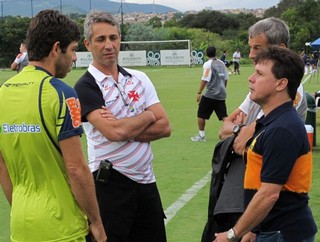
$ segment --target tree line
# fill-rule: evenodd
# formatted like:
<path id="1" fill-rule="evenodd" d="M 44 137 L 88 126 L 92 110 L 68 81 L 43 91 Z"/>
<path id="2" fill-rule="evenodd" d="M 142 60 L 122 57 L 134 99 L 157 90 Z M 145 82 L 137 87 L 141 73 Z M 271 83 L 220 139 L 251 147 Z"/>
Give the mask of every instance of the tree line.
<path id="1" fill-rule="evenodd" d="M 240 48 L 243 57 L 248 56 L 249 51 L 247 31 L 250 26 L 262 18 L 274 16 L 280 18 L 286 22 L 290 28 L 291 38 L 290 48 L 298 52 L 303 49 L 308 52 L 305 42 L 311 42 L 318 38 L 320 33 L 320 3 L 316 0 L 281 0 L 279 4 L 266 10 L 263 17 L 259 18 L 252 14 L 239 13 L 239 14 L 223 13 L 206 9 L 194 14 L 177 13 L 172 19 L 164 21 L 158 17 L 154 17 L 147 22 L 142 23 L 124 24 L 121 27 L 123 41 L 179 40 L 190 39 L 192 43 L 192 49 L 205 50 L 207 46 L 212 45 L 216 46 L 219 55 L 224 49 L 231 55 L 236 48 Z M 0 22 L 0 67 L 4 68 L 9 67 L 19 50 L 19 45 L 25 38 L 27 29 L 31 20 L 29 17 L 13 16 L 4 16 Z M 71 14 L 70 18 L 76 21 L 82 32 L 85 15 Z M 78 51 L 86 51 L 81 39 Z"/>

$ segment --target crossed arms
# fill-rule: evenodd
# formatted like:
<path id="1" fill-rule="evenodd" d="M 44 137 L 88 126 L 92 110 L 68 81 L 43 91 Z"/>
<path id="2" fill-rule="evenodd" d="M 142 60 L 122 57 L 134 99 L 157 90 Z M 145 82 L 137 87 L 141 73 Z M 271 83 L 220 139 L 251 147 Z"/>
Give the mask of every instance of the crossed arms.
<path id="1" fill-rule="evenodd" d="M 156 140 L 165 137 L 169 137 L 171 133 L 171 129 L 169 123 L 166 113 L 163 107 L 160 103 L 156 103 L 147 108 L 145 111 L 138 115 L 133 117 L 117 119 L 109 110 L 105 108 L 97 109 L 89 113 L 86 117 L 89 122 L 105 136 L 108 140 L 116 142 L 121 141 L 126 141 L 133 140 L 143 142 L 148 142 Z"/>

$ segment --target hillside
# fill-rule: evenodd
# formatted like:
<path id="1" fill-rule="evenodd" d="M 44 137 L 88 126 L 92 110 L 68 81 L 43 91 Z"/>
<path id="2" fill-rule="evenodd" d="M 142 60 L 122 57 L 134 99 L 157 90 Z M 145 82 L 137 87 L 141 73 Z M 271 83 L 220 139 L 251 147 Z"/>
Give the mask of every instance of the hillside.
<path id="1" fill-rule="evenodd" d="M 83 1 L 75 0 L 60 0 L 60 3 L 56 0 L 49 0 L 45 1 L 41 0 L 33 0 L 29 1 L 21 0 L 16 0 L 14 1 L 1 1 L 2 16 L 6 16 L 10 15 L 15 16 L 24 16 L 28 17 L 36 15 L 40 11 L 44 9 L 53 9 L 62 10 L 63 13 L 67 14 L 71 13 L 86 14 L 90 9 L 95 9 L 104 10 L 110 12 L 114 14 L 121 12 L 121 3 L 108 0 L 87 0 Z M 144 13 L 157 13 L 159 14 L 171 12 L 178 12 L 178 10 L 163 5 L 155 4 L 142 4 L 126 3 L 124 0 L 122 6 L 122 11 L 124 14 L 137 12 Z"/>

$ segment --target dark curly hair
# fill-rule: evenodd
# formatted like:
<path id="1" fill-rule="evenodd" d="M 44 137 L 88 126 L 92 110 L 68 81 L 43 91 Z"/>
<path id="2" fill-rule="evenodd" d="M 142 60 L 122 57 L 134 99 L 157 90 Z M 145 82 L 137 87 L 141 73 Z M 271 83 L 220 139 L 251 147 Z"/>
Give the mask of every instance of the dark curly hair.
<path id="1" fill-rule="evenodd" d="M 79 41 L 81 36 L 79 28 L 76 23 L 71 20 L 66 16 L 62 14 L 56 10 L 43 10 L 36 15 L 32 20 L 27 31 L 26 42 L 28 53 L 29 61 L 39 61 L 48 56 L 51 50 L 54 43 L 59 42 L 62 52 L 65 53 L 67 48 L 71 42 L 75 41 Z"/>

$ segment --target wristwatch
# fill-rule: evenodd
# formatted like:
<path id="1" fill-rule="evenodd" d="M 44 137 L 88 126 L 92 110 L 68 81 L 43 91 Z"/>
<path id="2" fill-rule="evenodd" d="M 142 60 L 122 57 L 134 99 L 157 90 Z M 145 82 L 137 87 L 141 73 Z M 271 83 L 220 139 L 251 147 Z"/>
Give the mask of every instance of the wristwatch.
<path id="1" fill-rule="evenodd" d="M 230 241 L 238 241 L 239 239 L 235 234 L 234 230 L 231 228 L 231 229 L 227 231 L 227 239 Z"/>
<path id="2" fill-rule="evenodd" d="M 239 125 L 235 125 L 233 128 L 233 133 L 234 135 L 238 135 L 240 132 L 242 127 L 246 125 L 243 124 L 237 124 Z"/>

